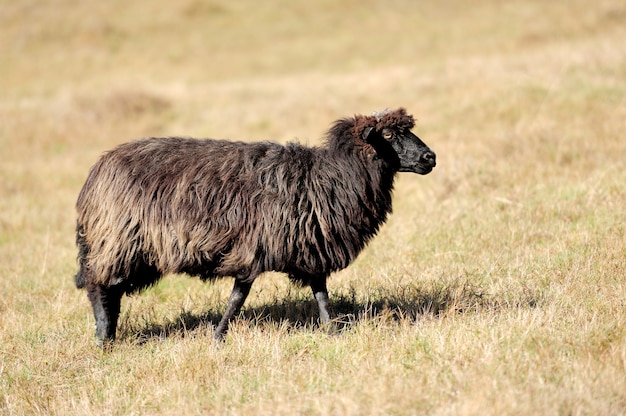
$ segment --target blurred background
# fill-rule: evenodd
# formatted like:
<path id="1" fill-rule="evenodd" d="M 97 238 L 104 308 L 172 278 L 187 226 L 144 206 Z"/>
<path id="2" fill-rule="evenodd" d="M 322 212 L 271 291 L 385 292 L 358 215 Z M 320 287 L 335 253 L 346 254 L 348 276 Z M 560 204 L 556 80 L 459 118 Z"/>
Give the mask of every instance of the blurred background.
<path id="1" fill-rule="evenodd" d="M 61 0 L 40 2 L 16 0 L 2 6 L 0 47 L 3 126 L 2 141 L 17 140 L 16 130 L 25 136 L 19 139 L 61 147 L 76 141 L 104 146 L 136 136 L 182 134 L 291 140 L 296 136 L 315 142 L 326 125 L 337 117 L 404 105 L 428 127 L 464 129 L 488 122 L 494 124 L 537 123 L 547 111 L 548 101 L 577 81 L 583 95 L 604 76 L 623 81 L 623 49 L 620 43 L 625 11 L 620 1 L 600 0 L 591 7 L 583 1 L 538 2 L 481 0 L 469 6 L 460 1 L 423 2 L 406 0 L 326 1 L 311 2 L 186 0 L 175 2 Z M 40 130 L 30 132 L 20 128 L 20 124 L 37 124 Z M 617 90 L 608 99 L 619 97 L 623 91 Z M 584 109 L 568 108 L 569 113 Z"/>

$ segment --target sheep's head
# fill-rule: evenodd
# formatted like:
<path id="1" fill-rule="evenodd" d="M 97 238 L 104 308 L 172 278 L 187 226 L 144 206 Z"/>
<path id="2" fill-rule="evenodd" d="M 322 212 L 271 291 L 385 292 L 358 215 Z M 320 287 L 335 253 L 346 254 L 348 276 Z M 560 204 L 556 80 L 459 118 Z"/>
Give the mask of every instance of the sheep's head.
<path id="1" fill-rule="evenodd" d="M 424 175 L 429 173 L 436 165 L 436 154 L 411 131 L 415 123 L 412 115 L 407 114 L 405 109 L 401 108 L 396 110 L 386 110 L 364 118 L 364 125 L 360 133 L 364 141 L 372 145 L 378 155 L 396 166 L 399 172 L 412 172 Z"/>

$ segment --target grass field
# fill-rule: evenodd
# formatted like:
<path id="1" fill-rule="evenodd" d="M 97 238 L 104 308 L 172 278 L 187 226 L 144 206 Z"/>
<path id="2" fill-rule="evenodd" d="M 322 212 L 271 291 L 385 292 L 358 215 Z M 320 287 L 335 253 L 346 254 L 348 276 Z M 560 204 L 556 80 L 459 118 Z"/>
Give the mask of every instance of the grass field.
<path id="1" fill-rule="evenodd" d="M 13 0 L 0 9 L 0 415 L 224 415 L 421 415 L 626 415 L 626 138 L 626 4 L 621 0 L 551 1 L 442 0 L 437 2 L 352 0 L 307 2 L 191 0 L 168 2 Z M 394 192 L 394 215 L 352 266 L 329 279 L 331 298 L 343 317 L 339 336 L 326 335 L 317 324 L 317 311 L 308 291 L 290 287 L 285 276 L 268 274 L 256 282 L 241 315 L 220 347 L 212 343 L 212 329 L 224 309 L 232 280 L 207 284 L 182 276 L 170 276 L 144 294 L 124 299 L 116 347 L 108 353 L 94 347 L 92 313 L 85 293 L 75 289 L 74 203 L 89 168 L 101 153 L 119 143 L 140 137 L 179 135 L 318 144 L 332 120 L 402 105 L 419 120 L 415 132 L 438 153 L 438 165 L 430 176 L 400 174 Z"/>

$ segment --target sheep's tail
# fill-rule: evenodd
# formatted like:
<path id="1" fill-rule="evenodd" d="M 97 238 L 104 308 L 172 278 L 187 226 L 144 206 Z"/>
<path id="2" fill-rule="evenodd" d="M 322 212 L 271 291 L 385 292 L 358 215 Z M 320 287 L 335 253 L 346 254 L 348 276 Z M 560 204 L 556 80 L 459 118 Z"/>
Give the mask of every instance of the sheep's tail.
<path id="1" fill-rule="evenodd" d="M 75 284 L 78 289 L 81 289 L 85 287 L 85 279 L 83 271 L 83 270 L 82 266 L 75 276 L 74 280 Z"/>
<path id="2" fill-rule="evenodd" d="M 87 244 L 83 227 L 79 224 L 77 224 L 76 235 L 76 243 L 79 251 L 78 255 L 79 269 L 74 278 L 75 285 L 79 289 L 85 288 L 85 283 L 86 259 L 89 251 L 88 244 Z"/>

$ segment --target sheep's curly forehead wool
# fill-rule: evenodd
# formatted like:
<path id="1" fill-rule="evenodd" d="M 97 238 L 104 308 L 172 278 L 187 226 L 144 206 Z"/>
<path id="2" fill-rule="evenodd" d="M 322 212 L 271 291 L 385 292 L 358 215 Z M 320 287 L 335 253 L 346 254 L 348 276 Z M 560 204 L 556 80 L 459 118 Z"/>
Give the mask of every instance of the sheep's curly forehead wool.
<path id="1" fill-rule="evenodd" d="M 407 113 L 403 107 L 396 110 L 386 109 L 382 111 L 372 113 L 372 116 L 377 120 L 377 130 L 382 128 L 389 127 L 400 129 L 412 129 L 415 124 L 413 116 Z"/>
<path id="2" fill-rule="evenodd" d="M 393 110 L 386 109 L 379 112 L 375 112 L 368 116 L 359 115 L 355 117 L 355 133 L 361 134 L 365 128 L 373 127 L 379 132 L 386 128 L 390 128 L 398 130 L 411 130 L 415 125 L 414 117 L 406 112 L 405 108 L 401 108 Z"/>

